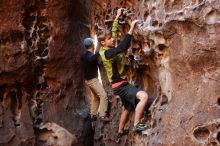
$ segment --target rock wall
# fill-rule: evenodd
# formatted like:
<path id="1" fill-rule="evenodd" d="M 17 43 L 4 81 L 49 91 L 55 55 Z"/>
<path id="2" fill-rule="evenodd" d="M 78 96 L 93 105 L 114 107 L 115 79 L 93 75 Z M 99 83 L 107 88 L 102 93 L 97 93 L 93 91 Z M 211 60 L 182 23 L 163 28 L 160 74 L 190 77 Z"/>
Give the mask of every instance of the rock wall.
<path id="1" fill-rule="evenodd" d="M 57 145 L 61 146 L 80 145 L 101 145 L 114 146 L 118 145 L 161 146 L 197 146 L 201 145 L 208 146 L 215 146 L 220 145 L 220 119 L 219 115 L 220 97 L 220 67 L 220 42 L 220 11 L 220 2 L 216 0 L 165 0 L 159 1 L 147 0 L 93 0 L 57 1 L 47 0 L 1 0 L 0 5 L 0 114 L 0 145 Z M 112 123 L 103 123 L 98 120 L 91 125 L 91 121 L 87 117 L 88 111 L 87 94 L 84 89 L 82 74 L 80 68 L 80 55 L 82 51 L 81 40 L 90 34 L 98 33 L 103 29 L 110 29 L 114 17 L 119 7 L 124 7 L 128 9 L 127 13 L 120 19 L 120 38 L 124 35 L 129 28 L 130 21 L 137 18 L 143 21 L 136 28 L 132 45 L 127 54 L 127 64 L 130 70 L 129 79 L 131 83 L 147 91 L 149 95 L 149 104 L 143 119 L 150 128 L 141 134 L 131 134 L 123 137 L 120 143 L 116 144 L 114 140 L 116 135 L 121 106 L 120 100 L 113 95 L 103 70 L 101 68 L 102 80 L 110 99 L 111 107 L 110 111 L 113 118 Z M 131 131 L 133 124 L 133 115 L 132 113 L 126 126 Z"/>
<path id="2" fill-rule="evenodd" d="M 141 134 L 135 135 L 131 133 L 123 138 L 119 144 L 114 143 L 114 138 L 117 132 L 117 129 L 120 110 L 120 102 L 112 96 L 111 99 L 112 104 L 111 113 L 114 117 L 113 121 L 109 124 L 102 125 L 98 122 L 95 131 L 95 145 L 108 145 L 169 146 L 197 146 L 201 145 L 208 146 L 215 146 L 220 145 L 220 114 L 220 89 L 219 85 L 220 73 L 220 32 L 220 1 L 216 0 L 161 0 L 163 1 L 145 0 L 110 0 L 93 0 L 91 21 L 93 25 L 92 29 L 93 33 L 98 33 L 104 29 L 110 29 L 113 20 L 119 7 L 124 7 L 128 10 L 124 16 L 120 18 L 119 27 L 122 36 L 128 30 L 130 21 L 137 18 L 143 21 L 136 28 L 132 45 L 127 54 L 128 62 L 130 66 L 130 82 L 135 85 L 139 85 L 148 92 L 151 101 L 154 100 L 149 110 L 151 112 L 145 115 L 146 122 L 151 128 Z M 131 131 L 133 115 L 131 115 L 127 126 Z M 108 87 L 107 81 L 104 81 L 104 85 Z"/>
<path id="3" fill-rule="evenodd" d="M 18 145 L 50 145 L 69 146 L 74 144 L 81 145 L 90 139 L 84 139 L 85 135 L 83 128 L 86 117 L 88 113 L 88 108 L 85 100 L 83 84 L 80 67 L 80 55 L 82 51 L 81 39 L 89 34 L 88 22 L 89 24 L 88 10 L 89 2 L 84 0 L 72 1 L 70 0 L 66 1 L 58 0 L 54 1 L 50 0 L 2 0 L 0 3 L 0 68 L 0 146 L 9 145 L 13 146 Z"/>

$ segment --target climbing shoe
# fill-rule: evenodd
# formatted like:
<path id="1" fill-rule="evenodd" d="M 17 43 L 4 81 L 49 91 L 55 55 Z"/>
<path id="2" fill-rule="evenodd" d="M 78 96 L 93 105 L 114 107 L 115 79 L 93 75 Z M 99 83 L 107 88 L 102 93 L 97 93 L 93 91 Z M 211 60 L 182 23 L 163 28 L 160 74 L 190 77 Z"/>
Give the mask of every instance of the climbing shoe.
<path id="1" fill-rule="evenodd" d="M 118 143 L 120 142 L 121 138 L 123 135 L 123 133 L 118 133 L 116 136 L 115 142 Z"/>
<path id="2" fill-rule="evenodd" d="M 139 123 L 139 125 L 138 123 L 135 127 L 134 125 L 133 132 L 136 133 L 143 131 L 147 129 L 147 126 L 144 124 Z"/>
<path id="3" fill-rule="evenodd" d="M 110 116 L 105 116 L 101 117 L 101 120 L 105 122 L 108 122 L 112 120 L 112 117 Z"/>
<path id="4" fill-rule="evenodd" d="M 123 135 L 126 135 L 130 132 L 128 131 L 130 130 L 126 129 L 122 132 L 124 133 L 119 133 L 116 135 L 115 142 L 118 143 L 119 143 Z"/>

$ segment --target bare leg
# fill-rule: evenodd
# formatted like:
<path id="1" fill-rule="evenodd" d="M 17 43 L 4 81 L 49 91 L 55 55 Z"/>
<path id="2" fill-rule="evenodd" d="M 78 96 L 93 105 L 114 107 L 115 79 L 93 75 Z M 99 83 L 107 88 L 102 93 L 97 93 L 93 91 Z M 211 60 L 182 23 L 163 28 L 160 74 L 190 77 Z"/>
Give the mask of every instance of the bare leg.
<path id="1" fill-rule="evenodd" d="M 124 128 L 128 118 L 129 112 L 127 109 L 124 109 L 124 112 L 123 110 L 120 117 L 119 126 L 118 133 L 123 133 Z"/>
<path id="2" fill-rule="evenodd" d="M 141 118 L 144 111 L 145 107 L 147 103 L 148 97 L 147 93 L 143 91 L 139 91 L 136 95 L 136 97 L 139 101 L 135 109 L 135 110 L 134 125 L 136 126 L 140 121 Z"/>

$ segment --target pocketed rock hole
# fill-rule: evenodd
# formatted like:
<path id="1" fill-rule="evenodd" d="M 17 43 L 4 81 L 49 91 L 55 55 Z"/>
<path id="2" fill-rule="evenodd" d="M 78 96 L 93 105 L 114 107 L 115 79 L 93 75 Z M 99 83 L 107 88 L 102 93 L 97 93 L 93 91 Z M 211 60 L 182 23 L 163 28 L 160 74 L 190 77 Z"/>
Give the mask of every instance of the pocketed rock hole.
<path id="1" fill-rule="evenodd" d="M 160 51 L 163 51 L 166 47 L 167 49 L 167 46 L 163 44 L 159 44 L 158 47 Z"/>
<path id="2" fill-rule="evenodd" d="M 208 146 L 217 146 L 219 145 L 215 142 L 212 142 L 207 145 Z"/>
<path id="3" fill-rule="evenodd" d="M 220 144 L 220 130 L 217 134 L 217 137 L 216 138 L 219 144 Z"/>
<path id="4" fill-rule="evenodd" d="M 153 20 L 155 21 L 152 21 L 152 26 L 156 27 L 157 25 L 158 27 L 158 23 L 159 24 L 157 20 Z"/>
<path id="5" fill-rule="evenodd" d="M 208 13 L 206 17 L 207 23 L 212 24 L 213 24 L 217 21 L 218 17 L 218 15 L 216 11 L 214 10 L 212 10 L 212 11 Z"/>
<path id="6" fill-rule="evenodd" d="M 219 107 L 220 105 L 220 96 L 217 100 L 217 103 Z"/>
<path id="7" fill-rule="evenodd" d="M 166 105 L 168 103 L 168 99 L 166 95 L 162 95 L 162 97 L 161 106 Z"/>
<path id="8" fill-rule="evenodd" d="M 205 127 L 200 127 L 196 129 L 196 131 L 195 129 L 193 134 L 197 140 L 202 141 L 207 140 L 208 136 L 209 138 L 210 131 Z"/>

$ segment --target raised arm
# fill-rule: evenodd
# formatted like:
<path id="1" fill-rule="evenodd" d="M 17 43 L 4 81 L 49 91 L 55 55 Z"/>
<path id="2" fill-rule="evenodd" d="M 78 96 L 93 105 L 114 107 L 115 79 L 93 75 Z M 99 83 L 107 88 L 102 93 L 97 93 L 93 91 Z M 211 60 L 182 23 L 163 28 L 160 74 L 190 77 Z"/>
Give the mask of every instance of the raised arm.
<path id="1" fill-rule="evenodd" d="M 117 10 L 117 14 L 116 17 L 113 22 L 112 28 L 111 32 L 112 30 L 112 36 L 115 40 L 117 38 L 118 24 L 118 20 L 121 15 L 123 10 L 126 10 L 123 8 L 121 8 Z"/>
<path id="2" fill-rule="evenodd" d="M 127 34 L 126 34 L 124 38 L 120 44 L 115 48 L 108 49 L 105 53 L 105 55 L 106 59 L 110 59 L 114 57 L 118 54 L 128 49 L 129 48 L 132 36 L 133 35 Z"/>
<path id="3" fill-rule="evenodd" d="M 106 59 L 110 59 L 114 57 L 118 54 L 128 49 L 129 48 L 132 36 L 132 35 L 135 25 L 139 20 L 134 20 L 131 24 L 130 29 L 126 35 L 125 36 L 121 43 L 115 48 L 109 49 L 105 52 L 105 55 Z"/>

